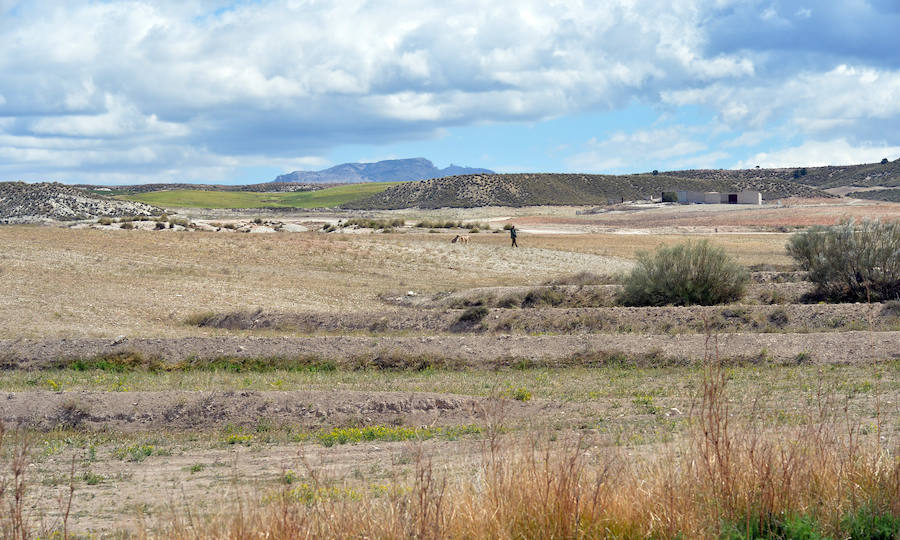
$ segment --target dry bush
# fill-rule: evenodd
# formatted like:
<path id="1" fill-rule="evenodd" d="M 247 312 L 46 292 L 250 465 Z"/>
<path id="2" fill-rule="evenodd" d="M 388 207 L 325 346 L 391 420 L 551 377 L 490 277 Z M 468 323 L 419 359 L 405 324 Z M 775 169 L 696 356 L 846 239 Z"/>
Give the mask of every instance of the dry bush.
<path id="1" fill-rule="evenodd" d="M 738 299 L 743 295 L 749 276 L 746 270 L 731 259 L 724 250 L 704 240 L 696 243 L 690 242 L 670 247 L 661 247 L 653 254 L 643 253 L 639 255 L 638 264 L 625 279 L 619 302 L 629 306 L 694 305 L 712 305 L 730 302 Z"/>
<path id="2" fill-rule="evenodd" d="M 900 226 L 900 222 L 885 222 L 864 220 L 859 223 L 850 220 L 828 227 L 817 226 L 792 236 L 786 250 L 809 275 L 809 280 L 816 284 L 818 296 L 834 301 L 882 301 L 900 298 Z"/>

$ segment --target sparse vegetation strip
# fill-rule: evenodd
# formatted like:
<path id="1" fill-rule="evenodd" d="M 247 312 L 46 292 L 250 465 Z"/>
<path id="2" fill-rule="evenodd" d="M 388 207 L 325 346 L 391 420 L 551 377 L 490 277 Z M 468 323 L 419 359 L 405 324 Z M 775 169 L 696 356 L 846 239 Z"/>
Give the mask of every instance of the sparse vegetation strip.
<path id="1" fill-rule="evenodd" d="M 705 320 L 720 332 L 823 332 L 857 330 L 900 330 L 900 320 L 889 310 L 883 310 L 880 304 L 858 305 L 785 304 L 779 288 L 760 291 L 767 305 L 734 304 L 729 306 L 653 307 L 572 307 L 573 300 L 582 299 L 586 305 L 593 305 L 596 293 L 568 296 L 552 289 L 536 289 L 529 292 L 459 298 L 451 303 L 453 310 L 405 310 L 389 315 L 377 312 L 352 314 L 235 312 L 226 314 L 200 313 L 188 317 L 184 322 L 198 327 L 308 335 L 385 335 L 404 336 L 425 334 L 470 332 L 500 334 L 563 334 L 618 333 L 670 334 L 703 332 Z"/>
<path id="2" fill-rule="evenodd" d="M 540 357 L 508 355 L 500 356 L 487 361 L 476 361 L 460 356 L 392 351 L 379 351 L 368 354 L 340 355 L 329 357 L 314 355 L 259 357 L 218 356 L 170 362 L 135 351 L 102 354 L 87 358 L 62 359 L 34 366 L 43 371 L 59 371 L 61 377 L 67 372 L 89 372 L 94 371 L 123 374 L 139 372 L 152 373 L 183 373 L 206 372 L 243 373 L 324 373 L 336 371 L 462 371 L 482 369 L 518 369 L 588 367 L 629 367 L 642 368 L 697 365 L 698 359 L 665 352 L 661 347 L 641 352 L 629 352 L 613 349 L 586 349 L 570 353 Z M 755 351 L 729 356 L 722 359 L 723 364 L 734 365 L 782 364 L 791 365 L 813 361 L 809 353 L 779 358 L 763 347 Z M 60 385 L 50 380 L 48 386 L 51 390 L 60 389 Z M 8 362 L 4 365 L 11 368 L 14 363 Z"/>
<path id="3" fill-rule="evenodd" d="M 480 333 L 422 337 L 354 337 L 342 336 L 300 337 L 214 338 L 129 340 L 127 345 L 113 345 L 109 339 L 47 340 L 0 340 L 0 367 L 5 370 L 17 369 L 34 370 L 64 366 L 66 362 L 139 352 L 143 358 L 165 359 L 167 363 L 183 366 L 212 366 L 215 359 L 224 359 L 225 369 L 243 369 L 243 359 L 260 359 L 264 370 L 268 359 L 297 363 L 290 368 L 304 370 L 318 362 L 325 362 L 314 369 L 328 369 L 327 362 L 334 362 L 339 369 L 377 368 L 382 369 L 414 369 L 447 366 L 492 366 L 503 356 L 551 364 L 586 350 L 599 351 L 621 351 L 628 355 L 640 355 L 651 349 L 664 350 L 667 357 L 697 360 L 696 347 L 703 344 L 703 335 L 681 333 L 649 335 L 632 333 L 553 335 L 486 335 Z M 896 344 L 900 338 L 900 331 L 850 330 L 843 332 L 827 332 L 803 334 L 781 332 L 720 334 L 720 340 L 727 357 L 766 351 L 763 356 L 774 362 L 790 362 L 801 352 L 805 352 L 813 362 L 822 364 L 876 362 L 899 358 Z M 231 358 L 238 366 L 227 365 Z"/>

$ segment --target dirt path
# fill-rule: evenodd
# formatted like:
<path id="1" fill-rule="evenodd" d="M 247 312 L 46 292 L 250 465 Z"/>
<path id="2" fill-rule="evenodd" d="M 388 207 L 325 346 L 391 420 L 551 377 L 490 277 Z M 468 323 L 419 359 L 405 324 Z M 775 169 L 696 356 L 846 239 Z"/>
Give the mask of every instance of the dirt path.
<path id="1" fill-rule="evenodd" d="M 496 365 L 498 359 L 507 359 L 551 362 L 586 353 L 619 352 L 630 354 L 658 353 L 663 357 L 698 361 L 704 358 L 706 336 L 701 334 L 651 335 L 609 334 L 547 336 L 487 335 L 412 337 L 318 337 L 300 338 L 278 337 L 204 337 L 169 339 L 129 339 L 120 343 L 107 339 L 39 340 L 0 340 L 1 364 L 7 369 L 37 369 L 49 367 L 57 360 L 67 358 L 86 358 L 123 352 L 135 352 L 173 362 L 191 359 L 217 358 L 315 357 L 340 363 L 349 357 L 373 359 L 403 357 L 408 355 L 454 360 L 471 367 Z M 775 362 L 790 362 L 803 352 L 807 361 L 821 364 L 870 362 L 900 358 L 900 332 L 849 331 L 845 332 L 788 334 L 774 333 L 758 334 L 744 333 L 718 335 L 718 352 L 724 358 L 764 356 Z"/>

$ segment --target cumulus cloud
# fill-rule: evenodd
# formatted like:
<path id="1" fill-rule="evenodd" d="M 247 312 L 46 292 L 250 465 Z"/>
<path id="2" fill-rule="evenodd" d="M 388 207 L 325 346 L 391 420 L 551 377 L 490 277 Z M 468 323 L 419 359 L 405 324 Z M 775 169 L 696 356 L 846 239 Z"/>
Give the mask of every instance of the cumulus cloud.
<path id="1" fill-rule="evenodd" d="M 646 170 L 682 168 L 686 165 L 693 167 L 709 167 L 718 160 L 729 156 L 723 152 L 707 152 L 709 148 L 706 142 L 698 139 L 706 129 L 683 126 L 674 126 L 666 128 L 650 130 L 641 130 L 630 133 L 618 132 L 603 140 L 592 139 L 587 142 L 583 151 L 571 156 L 566 163 L 568 170 L 583 172 L 601 172 L 633 170 L 641 170 L 642 165 Z"/>
<path id="2" fill-rule="evenodd" d="M 270 152 L 273 156 L 314 155 L 344 142 L 384 142 L 436 135 L 441 127 L 489 121 L 534 121 L 589 110 L 621 107 L 638 95 L 653 96 L 660 87 L 752 74 L 753 62 L 738 55 L 700 53 L 702 37 L 695 27 L 700 14 L 693 2 L 676 2 L 661 11 L 654 2 L 616 0 L 589 6 L 532 0 L 508 4 L 490 4 L 469 0 L 438 3 L 414 0 L 390 4 L 353 2 L 265 2 L 254 3 L 105 1 L 4 3 L 7 14 L 0 23 L 0 58 L 0 115 L 21 119 L 9 135 L 39 137 L 135 138 L 147 149 L 178 142 L 193 149 L 227 157 Z M 166 156 L 168 152 L 152 151 L 147 156 Z M 110 163 L 123 153 L 110 152 Z"/>
<path id="3" fill-rule="evenodd" d="M 881 137 L 900 141 L 900 123 L 896 122 L 900 114 L 900 70 L 881 69 L 862 66 L 858 67 L 841 64 L 826 72 L 802 72 L 786 80 L 773 79 L 754 81 L 744 85 L 729 85 L 718 83 L 702 88 L 664 92 L 661 100 L 676 106 L 702 105 L 716 111 L 720 121 L 735 130 L 791 132 L 821 138 L 851 135 L 861 138 Z"/>
<path id="4" fill-rule="evenodd" d="M 131 177 L 136 180 L 184 179 L 221 180 L 237 165 L 268 160 L 272 163 L 321 163 L 330 149 L 343 144 L 376 144 L 435 138 L 446 128 L 492 122 L 538 122 L 556 117 L 624 108 L 635 101 L 661 107 L 697 105 L 717 111 L 718 121 L 738 129 L 762 131 L 786 122 L 813 136 L 883 120 L 887 130 L 898 115 L 900 68 L 893 37 L 900 15 L 894 3 L 878 0 L 829 5 L 795 1 L 677 0 L 661 4 L 653 0 L 607 0 L 597 3 L 545 2 L 486 3 L 474 0 L 374 2 L 344 1 L 223 2 L 214 0 L 0 1 L 0 120 L 1 153 L 0 176 L 34 177 L 52 173 L 64 178 Z M 618 143 L 601 140 L 570 159 L 574 163 L 602 163 L 600 151 Z M 658 148 L 647 142 L 648 155 L 688 151 L 713 157 L 722 151 L 691 146 Z"/>
<path id="5" fill-rule="evenodd" d="M 900 158 L 900 146 L 874 143 L 864 144 L 853 144 L 843 138 L 825 141 L 809 141 L 797 146 L 783 149 L 773 152 L 766 152 L 760 153 L 746 160 L 738 162 L 735 168 L 751 168 L 756 166 L 777 168 L 785 167 L 838 165 L 845 165 L 878 162 L 885 158 L 892 160 Z"/>

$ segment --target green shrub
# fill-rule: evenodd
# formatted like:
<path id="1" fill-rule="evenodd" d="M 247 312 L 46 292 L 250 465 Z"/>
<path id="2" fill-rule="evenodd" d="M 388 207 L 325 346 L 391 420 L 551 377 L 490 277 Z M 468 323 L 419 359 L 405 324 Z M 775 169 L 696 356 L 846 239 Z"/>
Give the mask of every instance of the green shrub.
<path id="1" fill-rule="evenodd" d="M 879 512 L 867 504 L 854 511 L 846 514 L 841 523 L 847 538 L 873 540 L 890 540 L 900 537 L 900 515 L 894 515 L 889 512 Z"/>
<path id="2" fill-rule="evenodd" d="M 789 322 L 789 316 L 787 312 L 782 308 L 778 308 L 769 314 L 767 318 L 769 322 L 780 328 L 786 326 Z"/>
<path id="3" fill-rule="evenodd" d="M 654 254 L 640 253 L 637 265 L 625 279 L 623 288 L 618 299 L 620 303 L 630 306 L 691 305 L 713 305 L 734 301 L 740 298 L 749 279 L 746 269 L 734 262 L 723 250 L 705 240 L 695 243 L 690 242 L 670 247 L 661 247 Z"/>
<path id="4" fill-rule="evenodd" d="M 777 289 L 773 287 L 770 291 L 764 291 L 760 293 L 760 301 L 765 304 L 783 304 L 788 303 L 788 298 L 784 293 Z"/>
<path id="5" fill-rule="evenodd" d="M 479 322 L 487 316 L 489 312 L 489 309 L 483 306 L 475 306 L 464 311 L 458 319 L 458 323 L 471 324 L 475 324 Z"/>
<path id="6" fill-rule="evenodd" d="M 892 300 L 885 302 L 880 313 L 884 316 L 891 317 L 900 317 L 900 300 Z"/>
<path id="7" fill-rule="evenodd" d="M 885 222 L 865 220 L 859 223 L 849 220 L 833 226 L 815 226 L 792 236 L 786 247 L 788 252 L 808 274 L 808 279 L 816 285 L 816 296 L 833 301 L 882 301 L 900 298 L 900 222 Z"/>
<path id="8" fill-rule="evenodd" d="M 94 473 L 90 471 L 85 471 L 82 476 L 82 480 L 83 479 L 87 485 L 97 485 L 103 482 L 105 478 L 101 475 Z"/>
<path id="9" fill-rule="evenodd" d="M 531 400 L 532 396 L 531 392 L 527 388 L 523 387 L 518 387 L 514 388 L 510 388 L 508 391 L 508 397 L 509 397 L 515 400 L 525 402 Z"/>
<path id="10" fill-rule="evenodd" d="M 551 306 L 558 306 L 564 303 L 567 299 L 565 292 L 555 287 L 548 288 L 536 288 L 531 290 L 527 293 L 522 301 L 522 307 Z"/>
<path id="11" fill-rule="evenodd" d="M 663 192 L 662 195 L 662 202 L 678 202 L 678 197 L 676 192 Z"/>

